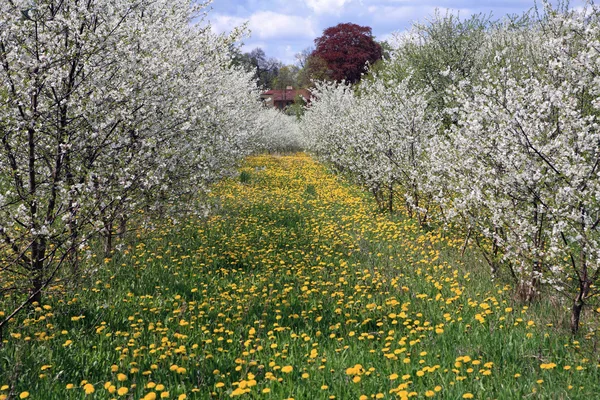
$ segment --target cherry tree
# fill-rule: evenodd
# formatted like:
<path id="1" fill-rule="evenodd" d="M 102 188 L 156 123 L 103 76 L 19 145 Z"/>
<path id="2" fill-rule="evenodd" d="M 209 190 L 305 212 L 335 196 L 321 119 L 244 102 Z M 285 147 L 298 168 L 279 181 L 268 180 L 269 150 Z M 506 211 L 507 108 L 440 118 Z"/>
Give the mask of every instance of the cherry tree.
<path id="1" fill-rule="evenodd" d="M 248 73 L 232 65 L 229 49 L 245 31 L 236 29 L 230 36 L 214 35 L 204 23 L 206 5 L 184 0 L 119 1 L 99 0 L 85 2 L 47 0 L 36 2 L 15 0 L 0 3 L 0 141 L 0 235 L 1 273 L 12 283 L 1 290 L 19 292 L 30 290 L 22 303 L 0 323 L 0 328 L 28 302 L 40 302 L 43 289 L 56 277 L 67 272 L 62 266 L 71 264 L 71 276 L 79 276 L 81 249 L 88 249 L 99 234 L 105 238 L 105 249 L 110 255 L 114 230 L 124 233 L 127 221 L 137 210 L 158 211 L 164 216 L 202 211 L 201 196 L 214 181 L 228 174 L 240 159 L 252 150 L 256 116 L 261 112 L 256 85 Z"/>
<path id="2" fill-rule="evenodd" d="M 410 78 L 397 82 L 382 76 L 376 76 L 368 82 L 363 82 L 357 94 L 346 85 L 320 84 L 315 93 L 317 100 L 307 111 L 303 123 L 306 134 L 318 153 L 325 157 L 342 171 L 349 174 L 373 192 L 382 209 L 393 210 L 395 197 L 399 194 L 410 212 L 416 211 L 418 216 L 424 219 L 426 214 L 421 196 L 427 163 L 427 139 L 436 133 L 438 122 L 434 112 L 428 112 L 425 90 L 411 89 Z"/>
<path id="3" fill-rule="evenodd" d="M 486 72 L 483 80 L 489 82 L 474 87 L 474 96 L 462 96 L 458 126 L 449 131 L 448 141 L 443 148 L 449 156 L 444 160 L 452 178 L 450 187 L 457 192 L 453 206 L 460 211 L 466 211 L 482 232 L 501 247 L 503 259 L 509 261 L 512 272 L 519 280 L 522 292 L 528 301 L 537 295 L 541 284 L 547 284 L 573 301 L 571 329 L 577 332 L 582 306 L 596 295 L 593 288 L 600 275 L 600 233 L 598 229 L 600 212 L 598 197 L 600 182 L 598 171 L 600 160 L 598 122 L 598 54 L 597 40 L 600 19 L 596 9 L 589 8 L 582 12 L 559 13 L 547 5 L 546 15 L 537 28 L 539 37 L 533 47 L 540 54 L 527 58 L 524 71 L 523 63 L 513 64 L 514 60 L 499 52 L 494 63 L 501 66 L 499 71 Z"/>
<path id="4" fill-rule="evenodd" d="M 354 87 L 325 82 L 317 86 L 316 97 L 303 122 L 303 129 L 314 152 L 379 195 L 384 189 L 391 204 L 393 191 L 403 196 L 409 209 L 422 219 L 428 215 L 432 202 L 438 204 L 443 220 L 464 230 L 467 241 L 475 240 L 492 269 L 492 276 L 506 270 L 516 280 L 519 292 L 526 302 L 545 295 L 549 287 L 571 304 L 571 331 L 578 332 L 583 306 L 595 302 L 600 275 L 600 136 L 597 118 L 600 114 L 599 60 L 600 12 L 590 3 L 581 11 L 553 7 L 545 3 L 542 15 L 490 24 L 476 17 L 471 24 L 438 24 L 436 43 L 447 42 L 469 50 L 469 73 L 460 73 L 461 62 L 444 53 L 438 61 L 427 37 L 405 40 L 396 51 L 389 68 Z M 420 60 L 425 60 L 428 70 L 422 72 Z"/>

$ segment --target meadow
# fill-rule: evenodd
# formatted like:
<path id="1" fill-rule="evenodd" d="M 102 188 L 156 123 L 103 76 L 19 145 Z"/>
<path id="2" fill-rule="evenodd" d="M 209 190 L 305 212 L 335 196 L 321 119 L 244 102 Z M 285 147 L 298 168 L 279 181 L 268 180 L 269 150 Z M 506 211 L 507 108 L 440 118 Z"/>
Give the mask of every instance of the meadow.
<path id="1" fill-rule="evenodd" d="M 207 219 L 191 219 L 180 225 L 167 224 L 142 233 L 111 259 L 105 259 L 103 267 L 89 273 L 77 292 L 59 280 L 49 290 L 42 304 L 36 304 L 9 326 L 0 349 L 0 399 L 28 398 L 35 399 L 123 398 L 220 399 L 234 397 L 253 399 L 382 399 L 386 398 L 497 399 L 525 398 L 591 399 L 600 391 L 600 375 L 596 332 L 587 326 L 576 336 L 570 335 L 564 311 L 548 300 L 527 306 L 515 299 L 513 289 L 501 279 L 493 281 L 474 249 L 460 255 L 465 238 L 439 226 L 425 229 L 402 213 L 391 216 L 380 212 L 368 193 L 337 176 L 304 153 L 285 156 L 259 155 L 247 159 L 238 176 L 218 183 L 209 195 L 214 211 Z"/>

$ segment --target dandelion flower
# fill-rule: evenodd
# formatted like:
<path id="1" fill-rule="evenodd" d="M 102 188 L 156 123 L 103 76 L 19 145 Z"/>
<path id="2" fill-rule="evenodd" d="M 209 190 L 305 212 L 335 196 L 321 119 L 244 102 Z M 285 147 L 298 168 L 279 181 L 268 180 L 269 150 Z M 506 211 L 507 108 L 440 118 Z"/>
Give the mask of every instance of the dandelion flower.
<path id="1" fill-rule="evenodd" d="M 86 395 L 91 394 L 95 392 L 95 389 L 93 385 L 89 383 L 86 383 L 83 388 Z"/>

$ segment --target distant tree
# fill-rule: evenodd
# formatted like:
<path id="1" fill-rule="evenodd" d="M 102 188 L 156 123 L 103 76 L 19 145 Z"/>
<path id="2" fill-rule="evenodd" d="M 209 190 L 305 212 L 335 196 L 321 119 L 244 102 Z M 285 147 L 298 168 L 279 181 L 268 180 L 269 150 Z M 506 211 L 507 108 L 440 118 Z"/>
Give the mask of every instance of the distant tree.
<path id="1" fill-rule="evenodd" d="M 388 59 L 390 58 L 393 51 L 393 47 L 392 46 L 389 42 L 384 40 L 385 41 L 382 41 L 376 42 L 381 46 L 382 50 L 382 59 Z"/>
<path id="2" fill-rule="evenodd" d="M 273 81 L 272 88 L 279 89 L 284 89 L 289 86 L 296 88 L 299 86 L 298 82 L 298 78 L 300 69 L 294 65 L 290 65 L 288 66 L 284 66 L 279 69 L 277 77 Z"/>
<path id="3" fill-rule="evenodd" d="M 365 72 L 365 67 L 366 63 L 373 64 L 378 60 L 382 58 L 382 46 L 374 40 L 371 28 L 350 23 L 343 23 L 336 26 L 325 29 L 322 36 L 315 39 L 316 48 L 311 57 L 317 57 L 325 62 L 327 66 L 329 78 L 339 82 L 343 81 L 351 83 L 355 83 L 361 80 L 361 74 Z"/>
<path id="4" fill-rule="evenodd" d="M 278 60 L 274 58 L 268 58 L 262 48 L 255 48 L 250 52 L 234 55 L 233 64 L 242 66 L 249 72 L 253 72 L 258 87 L 263 88 L 272 88 L 274 85 L 274 81 L 279 74 L 279 71 L 284 65 Z"/>
<path id="5" fill-rule="evenodd" d="M 386 41 L 381 41 L 377 42 L 382 46 L 382 58 L 374 63 L 375 64 L 370 65 L 368 73 L 365 77 L 364 75 L 362 81 L 363 83 L 366 79 L 371 81 L 376 80 L 379 75 L 383 72 L 390 68 L 388 66 L 393 50 L 393 47 Z"/>
<path id="6" fill-rule="evenodd" d="M 319 81 L 330 79 L 329 74 L 329 69 L 325 60 L 316 56 L 312 55 L 305 60 L 305 64 L 303 68 L 299 71 L 298 78 L 298 82 L 300 87 L 314 87 L 314 82 Z"/>
<path id="7" fill-rule="evenodd" d="M 295 55 L 295 58 L 297 62 L 297 65 L 302 69 L 306 67 L 309 58 L 314 51 L 314 47 L 307 47 L 300 52 Z"/>
<path id="8" fill-rule="evenodd" d="M 297 94 L 294 99 L 294 103 L 287 107 L 286 113 L 291 116 L 295 116 L 298 121 L 301 120 L 302 116 L 304 115 L 305 109 L 307 102 L 305 98 L 299 94 Z"/>

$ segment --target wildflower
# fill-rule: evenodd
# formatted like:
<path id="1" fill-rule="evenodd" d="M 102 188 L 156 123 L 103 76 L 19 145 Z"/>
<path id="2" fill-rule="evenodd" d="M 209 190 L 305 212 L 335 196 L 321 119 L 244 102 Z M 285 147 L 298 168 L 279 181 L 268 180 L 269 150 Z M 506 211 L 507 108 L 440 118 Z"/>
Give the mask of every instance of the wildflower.
<path id="1" fill-rule="evenodd" d="M 86 383 L 83 388 L 86 395 L 91 394 L 95 392 L 95 389 L 93 385 L 89 383 Z"/>
<path id="2" fill-rule="evenodd" d="M 293 366 L 287 365 L 289 366 L 285 366 L 281 368 L 281 371 L 284 373 L 291 373 L 293 370 Z"/>

